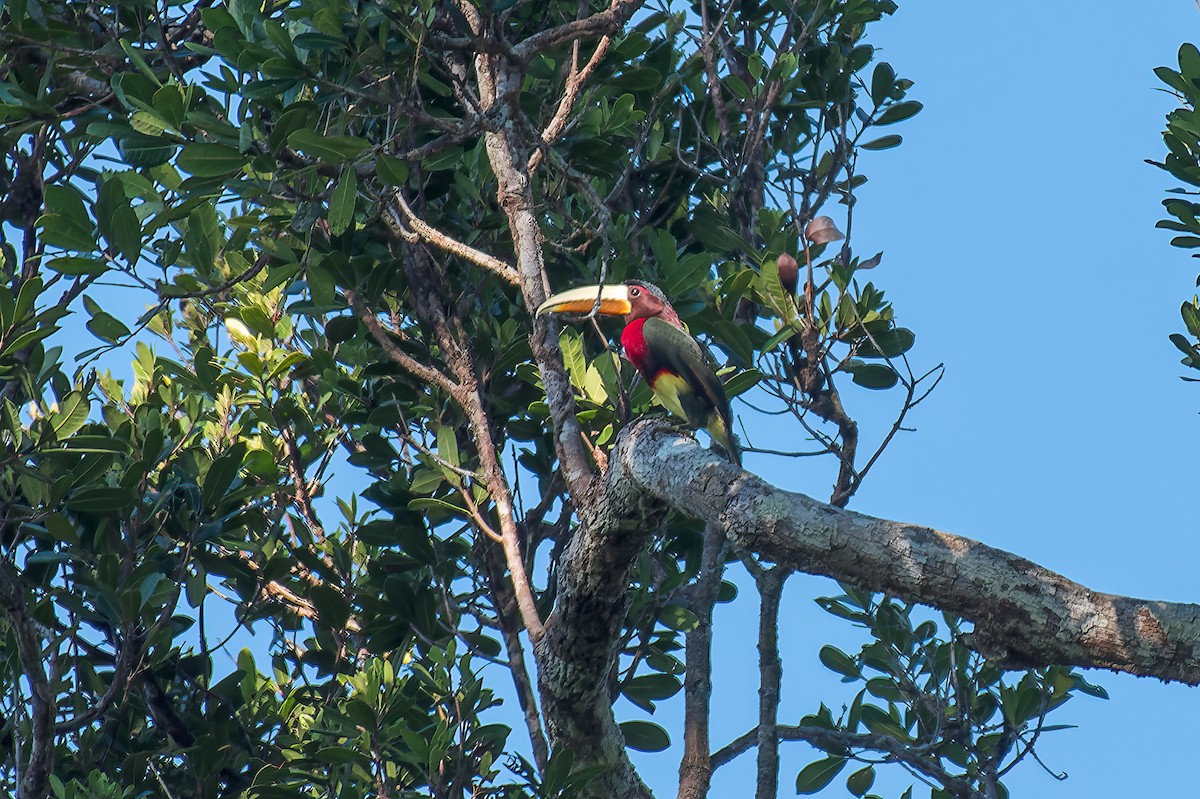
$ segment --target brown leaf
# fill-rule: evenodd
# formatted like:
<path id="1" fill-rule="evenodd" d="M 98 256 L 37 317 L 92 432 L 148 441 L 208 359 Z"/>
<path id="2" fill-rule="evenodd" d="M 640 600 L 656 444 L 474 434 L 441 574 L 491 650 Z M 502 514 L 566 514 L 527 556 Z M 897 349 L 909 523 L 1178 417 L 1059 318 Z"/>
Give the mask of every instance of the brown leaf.
<path id="1" fill-rule="evenodd" d="M 829 216 L 819 216 L 812 219 L 805 228 L 805 236 L 814 244 L 823 244 L 845 238 Z"/>
<path id="2" fill-rule="evenodd" d="M 791 295 L 795 295 L 798 285 L 799 272 L 797 260 L 788 253 L 782 253 L 777 260 L 779 278 L 780 282 L 784 289 Z"/>

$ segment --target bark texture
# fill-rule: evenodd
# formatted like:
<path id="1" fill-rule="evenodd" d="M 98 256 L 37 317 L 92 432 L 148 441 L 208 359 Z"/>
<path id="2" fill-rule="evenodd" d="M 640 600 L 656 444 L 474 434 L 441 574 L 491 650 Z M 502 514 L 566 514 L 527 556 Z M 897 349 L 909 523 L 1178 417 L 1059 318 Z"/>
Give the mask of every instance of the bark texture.
<path id="1" fill-rule="evenodd" d="M 1146 600 L 1095 591 L 1021 557 L 974 540 L 919 525 L 881 519 L 837 508 L 801 494 L 782 490 L 743 470 L 659 421 L 645 419 L 626 428 L 611 459 L 607 485 L 627 496 L 626 482 L 693 518 L 720 522 L 732 543 L 775 563 L 932 606 L 964 617 L 975 623 L 974 647 L 1004 666 L 1014 668 L 1059 665 L 1104 668 L 1194 685 L 1200 682 L 1200 605 Z"/>
<path id="2" fill-rule="evenodd" d="M 590 783 L 588 795 L 640 799 L 652 795 L 632 765 L 613 714 L 612 673 L 617 660 L 617 643 L 626 615 L 631 567 L 650 537 L 664 521 L 668 505 L 641 490 L 637 484 L 626 478 L 628 466 L 610 467 L 604 481 L 595 481 L 586 492 L 578 514 L 580 523 L 567 546 L 558 569 L 556 608 L 545 623 L 543 636 L 535 642 L 541 698 L 549 735 L 556 748 L 573 749 L 577 763 L 606 763 L 611 767 Z"/>

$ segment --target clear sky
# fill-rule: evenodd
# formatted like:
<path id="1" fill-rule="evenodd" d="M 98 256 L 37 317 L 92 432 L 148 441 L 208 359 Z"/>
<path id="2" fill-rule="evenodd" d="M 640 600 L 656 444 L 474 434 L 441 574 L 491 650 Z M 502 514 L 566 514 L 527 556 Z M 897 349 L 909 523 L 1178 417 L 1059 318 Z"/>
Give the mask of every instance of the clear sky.
<path id="1" fill-rule="evenodd" d="M 861 164 L 871 180 L 861 192 L 854 225 L 856 253 L 886 252 L 875 277 L 895 303 L 900 323 L 916 331 L 915 365 L 946 362 L 947 378 L 912 420 L 918 431 L 897 440 L 850 506 L 862 512 L 934 526 L 1016 552 L 1098 590 L 1164 600 L 1197 601 L 1196 452 L 1200 452 L 1200 387 L 1178 380 L 1184 371 L 1166 335 L 1181 329 L 1178 305 L 1192 294 L 1200 263 L 1168 246 L 1169 234 L 1153 229 L 1172 178 L 1142 160 L 1162 158 L 1163 115 L 1176 104 L 1160 88 L 1152 68 L 1174 63 L 1180 43 L 1200 40 L 1200 12 L 1192 2 L 1044 2 L 982 3 L 924 0 L 902 4 L 896 16 L 876 26 L 871 41 L 900 75 L 916 81 L 909 96 L 926 104 L 923 113 L 896 128 L 906 139 L 899 149 L 866 154 Z M 1038 748 L 1049 768 L 1070 774 L 1059 784 L 1030 760 L 1006 780 L 1014 797 L 1106 797 L 1182 795 L 1183 764 L 1193 759 L 1200 689 L 1094 671 L 1087 678 L 1108 688 L 1111 702 L 1080 696 L 1054 714 L 1052 723 L 1077 723 L 1081 728 L 1048 734 Z M 785 596 L 784 696 L 781 720 L 792 724 L 824 700 L 836 709 L 853 695 L 817 663 L 817 649 L 828 640 L 856 652 L 862 635 L 818 610 L 811 599 L 837 590 L 829 580 L 797 576 Z M 754 597 L 749 591 L 718 616 L 715 748 L 751 727 L 755 714 Z M 752 455 L 746 465 L 780 485 L 826 499 L 833 472 Z M 751 796 L 753 752 L 717 772 L 713 797 Z M 675 754 L 638 757 L 659 796 L 673 796 L 678 762 Z M 784 744 L 780 796 L 791 795 L 795 773 L 816 756 L 804 744 Z M 879 780 L 876 791 L 895 797 L 908 780 Z M 677 708 L 663 708 L 657 720 L 677 731 Z M 866 419 L 869 400 L 859 391 L 848 400 Z M 847 771 L 825 793 L 848 797 L 841 783 Z"/>

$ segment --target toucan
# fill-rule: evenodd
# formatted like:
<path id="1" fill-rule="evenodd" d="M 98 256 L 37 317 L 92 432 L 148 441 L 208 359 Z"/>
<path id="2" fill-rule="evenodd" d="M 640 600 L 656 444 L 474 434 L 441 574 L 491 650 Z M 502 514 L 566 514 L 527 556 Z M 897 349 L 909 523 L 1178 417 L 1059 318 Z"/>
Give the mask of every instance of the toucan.
<path id="1" fill-rule="evenodd" d="M 695 428 L 705 428 L 734 464 L 741 465 L 741 452 L 732 433 L 732 418 L 729 401 L 709 354 L 687 331 L 675 310 L 659 288 L 645 281 L 630 280 L 620 285 L 584 286 L 553 295 L 538 307 L 536 314 L 555 313 L 589 314 L 594 311 L 606 315 L 624 316 L 626 324 L 620 337 L 624 354 L 645 380 L 660 403 L 670 412 Z"/>

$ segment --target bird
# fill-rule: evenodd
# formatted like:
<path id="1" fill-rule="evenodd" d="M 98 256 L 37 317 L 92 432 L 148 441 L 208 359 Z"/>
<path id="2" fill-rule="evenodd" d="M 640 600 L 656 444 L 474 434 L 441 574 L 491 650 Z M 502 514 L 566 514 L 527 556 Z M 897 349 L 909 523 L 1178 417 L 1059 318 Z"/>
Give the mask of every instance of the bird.
<path id="1" fill-rule="evenodd" d="M 722 448 L 734 464 L 741 466 L 741 451 L 732 432 L 732 417 L 729 400 L 709 354 L 687 331 L 675 309 L 657 286 L 642 280 L 628 280 L 622 284 L 578 287 L 553 295 L 537 308 L 536 316 L 553 313 L 599 314 L 624 317 L 625 325 L 620 338 L 624 354 L 645 380 L 661 405 L 694 429 L 705 428 L 716 444 Z"/>

